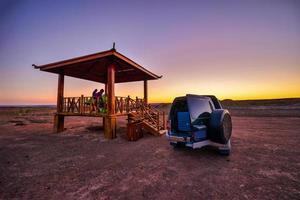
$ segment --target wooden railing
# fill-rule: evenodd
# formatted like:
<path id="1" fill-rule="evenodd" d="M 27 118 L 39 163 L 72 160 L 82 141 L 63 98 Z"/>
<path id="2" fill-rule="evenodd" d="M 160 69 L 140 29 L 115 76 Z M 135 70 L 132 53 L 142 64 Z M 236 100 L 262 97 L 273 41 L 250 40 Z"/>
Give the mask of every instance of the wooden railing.
<path id="1" fill-rule="evenodd" d="M 122 97 L 116 96 L 115 99 L 115 113 L 123 113 L 138 112 L 144 104 L 144 100 L 140 98 L 136 97 L 136 99 L 133 99 L 129 97 L 131 96 L 126 97 Z"/>
<path id="2" fill-rule="evenodd" d="M 141 114 L 146 122 L 151 126 L 158 131 L 163 130 L 167 129 L 166 128 L 165 113 L 160 111 L 159 110 L 154 108 L 149 104 L 141 107 Z"/>
<path id="3" fill-rule="evenodd" d="M 84 97 L 83 95 L 80 97 L 64 97 L 63 111 L 64 113 L 79 114 L 100 114 L 101 112 L 105 113 L 105 106 L 101 108 L 103 110 L 100 110 L 99 104 L 100 100 L 99 98 L 88 97 Z"/>
<path id="4" fill-rule="evenodd" d="M 96 115 L 106 114 L 107 112 L 107 100 L 104 96 L 104 100 L 99 98 L 87 97 L 86 97 L 82 95 L 81 97 L 64 97 L 63 106 L 63 112 L 65 113 L 78 114 L 82 114 L 89 115 L 87 114 Z M 132 112 L 137 112 L 138 108 L 139 110 L 142 104 L 143 104 L 144 100 L 140 98 L 132 99 L 131 100 L 130 96 L 126 97 L 116 96 L 115 99 L 115 114 L 126 114 Z"/>
<path id="5" fill-rule="evenodd" d="M 140 98 L 136 97 L 135 99 L 130 98 L 130 96 L 125 97 L 117 96 L 115 98 L 115 114 L 120 115 L 125 115 L 130 113 L 134 114 L 137 118 L 137 120 L 143 121 L 153 128 L 154 130 L 158 131 L 167 129 L 166 128 L 165 113 L 158 110 L 153 107 L 149 104 L 146 104 L 144 100 Z M 84 97 L 83 95 L 80 97 L 64 97 L 63 112 L 68 114 L 81 115 L 88 115 L 92 116 L 97 115 L 107 115 L 107 99 L 102 100 L 98 98 L 88 97 Z"/>
<path id="6" fill-rule="evenodd" d="M 165 113 L 160 111 L 149 104 L 146 104 L 143 102 L 135 100 L 135 112 L 130 112 L 132 115 L 133 113 L 132 118 L 133 122 L 136 121 L 142 121 L 148 125 L 151 129 L 157 133 L 162 130 L 166 130 L 166 126 Z"/>

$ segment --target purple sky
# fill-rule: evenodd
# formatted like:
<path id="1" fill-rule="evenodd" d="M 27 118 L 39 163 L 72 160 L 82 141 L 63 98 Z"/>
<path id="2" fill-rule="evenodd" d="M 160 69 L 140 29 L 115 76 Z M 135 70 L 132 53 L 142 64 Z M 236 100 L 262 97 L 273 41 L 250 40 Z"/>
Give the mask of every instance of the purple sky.
<path id="1" fill-rule="evenodd" d="M 0 36 L 0 104 L 55 104 L 57 81 L 57 75 L 38 71 L 32 68 L 31 64 L 43 64 L 110 49 L 115 40 L 117 50 L 157 74 L 164 76 L 161 80 L 149 82 L 149 94 L 151 102 L 170 102 L 174 97 L 188 93 L 205 94 L 214 94 L 222 99 L 226 98 L 241 99 L 296 97 L 300 97 L 300 1 L 292 1 L 286 0 L 276 1 L 134 1 L 28 1 L 0 0 L 0 21 L 1 27 Z M 72 78 L 66 78 L 65 95 L 72 96 L 89 95 L 94 88 L 100 88 L 104 85 Z M 123 95 L 142 96 L 142 83 L 117 84 L 116 95 Z"/>

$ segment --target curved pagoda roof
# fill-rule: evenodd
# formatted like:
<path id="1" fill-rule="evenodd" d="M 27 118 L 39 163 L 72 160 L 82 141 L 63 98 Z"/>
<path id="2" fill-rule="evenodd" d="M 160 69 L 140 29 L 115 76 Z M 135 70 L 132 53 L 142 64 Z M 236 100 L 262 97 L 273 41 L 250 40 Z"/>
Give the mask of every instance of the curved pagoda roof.
<path id="1" fill-rule="evenodd" d="M 57 62 L 46 64 L 38 66 L 36 65 L 32 65 L 37 69 L 44 71 L 59 74 L 63 74 L 67 76 L 98 82 L 105 83 L 107 82 L 107 67 L 111 64 L 115 65 L 115 83 L 138 81 L 149 80 L 153 80 L 158 79 L 162 77 L 155 74 L 146 69 L 130 59 L 118 52 L 114 48 L 110 50 L 88 55 L 69 59 Z"/>

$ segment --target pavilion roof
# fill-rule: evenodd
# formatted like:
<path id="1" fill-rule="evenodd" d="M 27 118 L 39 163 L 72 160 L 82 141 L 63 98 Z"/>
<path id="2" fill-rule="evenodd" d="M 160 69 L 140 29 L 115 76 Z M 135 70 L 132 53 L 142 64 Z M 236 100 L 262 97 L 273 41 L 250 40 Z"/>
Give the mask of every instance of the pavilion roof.
<path id="1" fill-rule="evenodd" d="M 106 83 L 107 77 L 107 68 L 110 64 L 114 63 L 116 67 L 115 76 L 115 83 L 138 81 L 147 80 L 153 80 L 158 79 L 162 77 L 155 74 L 146 69 L 130 59 L 118 52 L 114 48 L 110 50 L 88 55 L 69 59 L 57 62 L 46 64 L 38 66 L 36 65 L 32 65 L 37 69 L 44 71 L 59 74 L 63 74 L 67 76 L 93 81 L 97 82 Z"/>

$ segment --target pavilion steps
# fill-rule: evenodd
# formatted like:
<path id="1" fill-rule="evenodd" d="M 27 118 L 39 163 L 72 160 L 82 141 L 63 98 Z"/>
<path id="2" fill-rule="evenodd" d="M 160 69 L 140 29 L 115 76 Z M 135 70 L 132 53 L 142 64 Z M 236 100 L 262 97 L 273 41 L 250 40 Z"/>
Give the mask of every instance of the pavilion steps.
<path id="1" fill-rule="evenodd" d="M 165 130 L 158 130 L 157 127 L 156 128 L 153 124 L 146 122 L 148 121 L 142 121 L 142 123 L 141 124 L 144 129 L 151 134 L 155 136 L 160 136 L 164 134 L 165 134 Z"/>
<path id="2" fill-rule="evenodd" d="M 131 113 L 129 114 L 128 115 L 128 123 L 139 123 L 139 127 L 140 125 L 142 129 L 151 134 L 155 136 L 160 136 L 166 133 L 162 125 L 159 125 L 159 128 L 157 121 L 150 120 L 146 117 L 143 116 L 139 113 Z M 155 119 L 154 116 L 153 118 Z"/>

